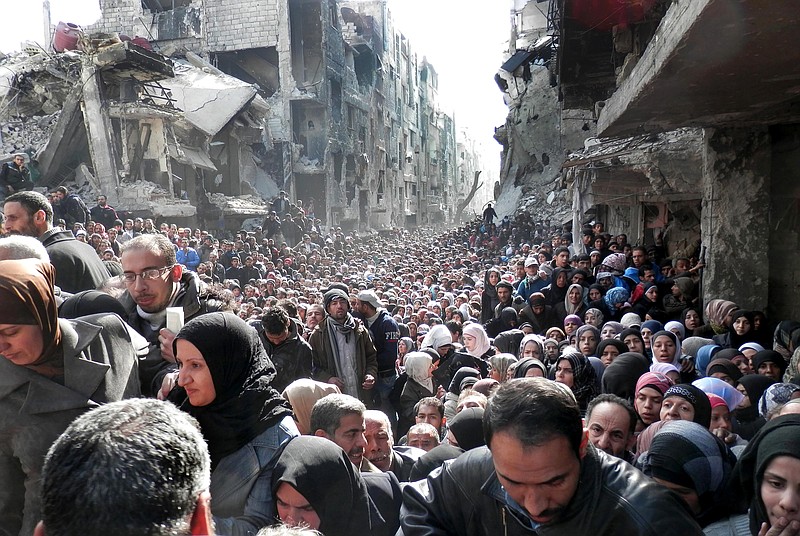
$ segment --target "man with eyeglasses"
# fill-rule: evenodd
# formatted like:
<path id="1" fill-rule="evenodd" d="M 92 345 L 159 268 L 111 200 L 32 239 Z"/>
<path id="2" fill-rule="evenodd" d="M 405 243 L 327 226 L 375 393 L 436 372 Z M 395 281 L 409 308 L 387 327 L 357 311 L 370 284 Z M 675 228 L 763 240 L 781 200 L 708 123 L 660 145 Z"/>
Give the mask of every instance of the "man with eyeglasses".
<path id="1" fill-rule="evenodd" d="M 140 375 L 143 393 L 151 396 L 167 394 L 174 384 L 177 368 L 172 348 L 172 342 L 176 334 L 166 328 L 166 307 L 183 307 L 185 321 L 209 311 L 203 295 L 205 286 L 193 272 L 185 271 L 177 262 L 175 248 L 168 238 L 159 234 L 143 234 L 126 242 L 121 249 L 121 262 L 123 269 L 121 279 L 126 289 L 119 298 L 127 313 L 125 320 L 151 344 L 147 358 L 140 363 Z"/>

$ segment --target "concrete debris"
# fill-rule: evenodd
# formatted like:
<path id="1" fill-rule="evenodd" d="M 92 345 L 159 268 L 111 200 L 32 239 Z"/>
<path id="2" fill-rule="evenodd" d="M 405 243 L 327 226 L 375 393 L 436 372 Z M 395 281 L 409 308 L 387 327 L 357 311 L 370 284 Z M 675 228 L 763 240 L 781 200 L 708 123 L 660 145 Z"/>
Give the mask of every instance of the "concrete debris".
<path id="1" fill-rule="evenodd" d="M 51 135 L 60 115 L 60 111 L 52 114 L 30 118 L 26 120 L 18 119 L 7 122 L 0 125 L 0 159 L 5 159 L 16 153 L 34 154 L 46 144 Z"/>
<path id="2" fill-rule="evenodd" d="M 263 199 L 254 195 L 245 195 L 232 197 L 217 193 L 208 195 L 209 201 L 223 212 L 224 215 L 267 215 L 271 210 L 271 205 L 265 203 Z"/>

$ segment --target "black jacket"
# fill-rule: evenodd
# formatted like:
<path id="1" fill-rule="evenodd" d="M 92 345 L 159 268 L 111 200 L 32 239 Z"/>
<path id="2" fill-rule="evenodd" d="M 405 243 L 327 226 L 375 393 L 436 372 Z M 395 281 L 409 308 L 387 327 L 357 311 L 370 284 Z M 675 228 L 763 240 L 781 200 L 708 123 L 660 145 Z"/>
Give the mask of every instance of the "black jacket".
<path id="1" fill-rule="evenodd" d="M 3 163 L 0 169 L 0 185 L 6 193 L 13 193 L 25 190 L 31 190 L 34 186 L 29 168 L 24 166 L 20 167 L 14 162 Z"/>
<path id="2" fill-rule="evenodd" d="M 88 244 L 78 241 L 69 230 L 63 231 L 58 228 L 54 228 L 45 232 L 39 239 L 43 244 L 49 255 L 51 264 L 56 268 L 56 277 L 55 284 L 65 291 L 73 294 L 86 290 L 95 290 L 110 278 L 110 274 L 94 249 Z"/>
<path id="3" fill-rule="evenodd" d="M 526 516 L 509 503 L 495 473 L 490 451 L 485 446 L 475 449 L 433 471 L 426 480 L 405 486 L 401 518 L 402 533 L 407 536 L 451 535 L 456 536 L 523 535 L 662 536 L 674 535 L 679 536 L 699 535 L 703 533 L 679 498 L 622 460 L 611 457 L 589 446 L 581 464 L 580 482 L 576 493 L 558 522 L 540 525 L 537 530 L 533 530 Z"/>
<path id="4" fill-rule="evenodd" d="M 296 321 L 290 321 L 289 332 L 287 339 L 277 346 L 273 345 L 265 335 L 262 327 L 258 330 L 267 354 L 277 370 L 277 374 L 271 384 L 278 392 L 282 392 L 289 384 L 300 378 L 311 378 L 312 358 L 311 346 L 298 334 L 303 332 Z"/>

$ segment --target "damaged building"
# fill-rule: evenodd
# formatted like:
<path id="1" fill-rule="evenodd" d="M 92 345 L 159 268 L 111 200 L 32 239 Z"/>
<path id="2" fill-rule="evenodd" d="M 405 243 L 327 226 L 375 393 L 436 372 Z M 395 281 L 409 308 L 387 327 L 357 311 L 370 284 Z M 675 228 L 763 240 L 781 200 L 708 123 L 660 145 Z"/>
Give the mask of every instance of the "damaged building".
<path id="1" fill-rule="evenodd" d="M 534 39 L 517 48 L 528 54 L 512 78 L 504 77 L 510 91 L 528 76 L 535 80 L 539 63 L 545 64 L 556 103 L 554 113 L 562 122 L 549 136 L 562 139 L 570 121 L 582 116 L 586 122 L 582 144 L 575 143 L 561 161 L 558 181 L 572 207 L 573 230 L 589 219 L 603 220 L 610 232 L 628 232 L 630 241 L 648 244 L 662 233 L 672 256 L 687 254 L 703 255 L 706 263 L 701 290 L 703 300 L 725 296 L 747 309 L 765 309 L 771 319 L 795 318 L 800 312 L 798 278 L 793 264 L 800 228 L 797 220 L 800 177 L 800 61 L 800 14 L 790 0 L 766 3 L 749 0 L 644 0 L 633 2 L 552 0 L 547 3 L 518 1 L 518 24 L 530 19 L 533 7 L 544 7 L 545 21 L 537 39 L 549 40 L 549 59 L 543 59 Z"/>
<path id="2" fill-rule="evenodd" d="M 459 129 L 438 98 L 436 70 L 394 25 L 385 1 L 275 0 L 100 0 L 102 19 L 85 30 L 75 49 L 58 54 L 30 49 L 2 60 L 8 90 L 0 96 L 5 104 L 2 130 L 4 154 L 22 151 L 31 155 L 36 186 L 51 188 L 72 183 L 89 197 L 102 192 L 118 210 L 186 224 L 234 230 L 247 218 L 261 217 L 269 211 L 268 200 L 284 189 L 325 224 L 350 229 L 376 229 L 454 221 L 473 199 L 481 164 L 473 142 Z"/>

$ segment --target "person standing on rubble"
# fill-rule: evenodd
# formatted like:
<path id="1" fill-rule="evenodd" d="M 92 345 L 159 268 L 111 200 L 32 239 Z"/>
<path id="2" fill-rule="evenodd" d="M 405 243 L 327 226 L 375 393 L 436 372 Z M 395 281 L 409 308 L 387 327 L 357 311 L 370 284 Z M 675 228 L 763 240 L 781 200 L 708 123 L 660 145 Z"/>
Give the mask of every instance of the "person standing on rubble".
<path id="1" fill-rule="evenodd" d="M 85 226 L 91 216 L 89 210 L 81 197 L 75 193 L 70 193 L 65 186 L 60 186 L 56 188 L 55 193 L 59 200 L 60 212 L 67 225 L 67 229 L 74 229 L 75 222 Z"/>
<path id="2" fill-rule="evenodd" d="M 0 187 L 5 195 L 9 195 L 21 191 L 28 191 L 33 189 L 34 185 L 31 179 L 30 169 L 25 166 L 25 154 L 15 154 L 12 161 L 4 163 L 0 169 Z"/>

